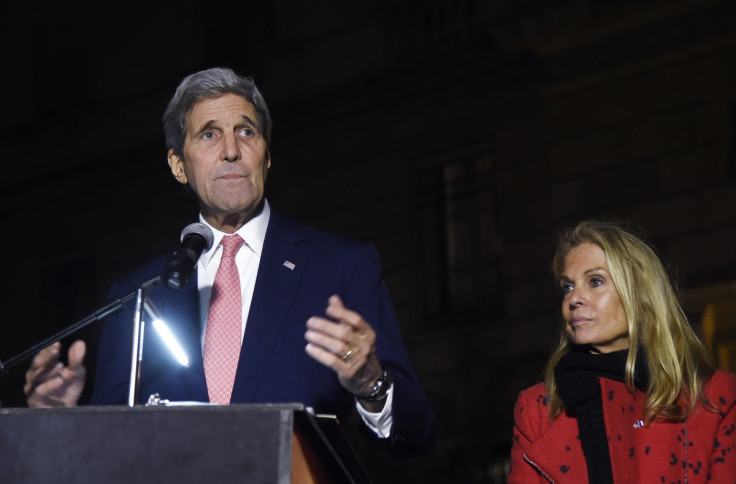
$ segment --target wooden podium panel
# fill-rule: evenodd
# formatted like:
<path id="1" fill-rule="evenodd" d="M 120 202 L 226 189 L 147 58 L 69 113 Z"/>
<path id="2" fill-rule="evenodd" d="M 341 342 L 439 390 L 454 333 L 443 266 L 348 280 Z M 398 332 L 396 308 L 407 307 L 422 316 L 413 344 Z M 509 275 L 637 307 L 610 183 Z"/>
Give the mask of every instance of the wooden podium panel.
<path id="1" fill-rule="evenodd" d="M 192 406 L 84 407 L 65 409 L 0 409 L 0 480 L 4 483 L 155 483 L 278 483 L 347 482 L 364 483 L 370 481 L 346 441 L 339 442 L 341 433 L 330 430 L 323 432 L 322 425 L 333 426 L 337 423 L 319 422 L 299 404 L 252 404 L 223 406 L 197 405 Z"/>

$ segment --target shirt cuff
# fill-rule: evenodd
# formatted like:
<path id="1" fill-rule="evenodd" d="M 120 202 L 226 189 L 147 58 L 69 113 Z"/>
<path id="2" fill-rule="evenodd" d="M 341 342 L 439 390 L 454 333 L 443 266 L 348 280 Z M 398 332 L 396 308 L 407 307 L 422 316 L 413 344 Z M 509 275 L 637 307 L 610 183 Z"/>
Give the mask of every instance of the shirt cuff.
<path id="1" fill-rule="evenodd" d="M 356 397 L 356 408 L 366 426 L 380 438 L 387 438 L 390 436 L 392 425 L 392 410 L 393 388 L 393 384 L 389 387 L 382 411 L 377 413 L 367 411 L 359 402 Z"/>

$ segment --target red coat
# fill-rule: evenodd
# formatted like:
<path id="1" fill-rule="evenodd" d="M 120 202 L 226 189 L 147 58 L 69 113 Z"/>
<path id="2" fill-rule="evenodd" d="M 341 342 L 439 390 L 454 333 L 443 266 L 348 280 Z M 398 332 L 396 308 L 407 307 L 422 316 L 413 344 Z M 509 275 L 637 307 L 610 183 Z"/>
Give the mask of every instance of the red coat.
<path id="1" fill-rule="evenodd" d="M 607 430 L 614 483 L 636 483 L 707 483 L 736 484 L 736 375 L 718 370 L 706 385 L 706 395 L 721 413 L 710 412 L 699 404 L 686 422 L 657 422 L 642 427 L 644 395 L 640 390 L 633 396 L 621 382 L 600 378 L 605 425 Z M 553 421 L 549 421 L 545 385 L 541 383 L 520 392 L 514 411 L 515 420 L 509 484 L 530 483 L 588 483 L 587 468 L 579 438 L 577 421 L 563 413 Z"/>

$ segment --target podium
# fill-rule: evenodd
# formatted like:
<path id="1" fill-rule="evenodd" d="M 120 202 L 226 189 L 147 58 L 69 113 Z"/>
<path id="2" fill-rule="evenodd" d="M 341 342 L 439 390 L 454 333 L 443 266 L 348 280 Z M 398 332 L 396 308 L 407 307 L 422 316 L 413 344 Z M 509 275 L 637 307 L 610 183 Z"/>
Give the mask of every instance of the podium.
<path id="1" fill-rule="evenodd" d="M 370 479 L 355 455 L 335 418 L 315 416 L 299 404 L 249 404 L 224 406 L 206 405 L 146 406 L 134 407 L 94 406 L 59 409 L 32 409 L 22 408 L 0 409 L 0 479 L 7 484 L 48 482 L 78 483 L 97 482 L 112 483 L 217 483 L 294 484 L 311 483 L 370 483 Z"/>

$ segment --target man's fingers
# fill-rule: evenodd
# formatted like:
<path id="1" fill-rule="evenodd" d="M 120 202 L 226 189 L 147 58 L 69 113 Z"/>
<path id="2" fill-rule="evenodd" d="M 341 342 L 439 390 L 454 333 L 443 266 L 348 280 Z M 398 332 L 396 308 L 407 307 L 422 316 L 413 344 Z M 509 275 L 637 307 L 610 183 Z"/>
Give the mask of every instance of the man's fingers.
<path id="1" fill-rule="evenodd" d="M 67 377 L 78 378 L 86 373 L 83 362 L 86 351 L 86 345 L 82 340 L 74 342 L 68 352 L 69 366 L 65 367 L 59 360 L 61 344 L 58 342 L 40 351 L 33 359 L 31 366 L 27 371 L 23 389 L 26 396 L 36 393 L 45 395 L 50 392 L 56 391 L 63 386 Z"/>
<path id="2" fill-rule="evenodd" d="M 352 338 L 354 333 L 354 329 L 351 325 L 333 321 L 323 318 L 317 316 L 313 316 L 307 320 L 307 330 L 311 332 L 318 333 L 330 338 L 334 338 L 340 340 L 348 340 Z"/>
<path id="3" fill-rule="evenodd" d="M 306 346 L 306 352 L 313 358 L 324 365 L 329 367 L 333 367 L 337 362 L 338 360 L 335 354 L 316 344 L 310 342 Z"/>
<path id="4" fill-rule="evenodd" d="M 324 348 L 312 343 L 308 343 L 306 346 L 306 352 L 313 358 L 322 364 L 333 369 L 341 378 L 350 378 L 357 372 L 358 367 L 351 364 L 352 362 L 345 361 L 337 354 Z"/>
<path id="5" fill-rule="evenodd" d="M 345 308 L 339 296 L 334 295 L 329 298 L 326 313 L 328 317 L 338 321 L 317 316 L 310 317 L 307 321 L 307 330 L 305 337 L 309 343 L 325 351 L 329 355 L 317 353 L 319 357 L 309 353 L 319 361 L 339 372 L 347 370 L 352 373 L 351 367 L 360 366 L 372 350 L 375 340 L 375 334 L 369 324 L 365 322 L 360 314 Z"/>
<path id="6" fill-rule="evenodd" d="M 328 302 L 328 308 L 332 307 L 336 309 L 341 309 L 339 308 L 345 309 L 344 303 L 342 301 L 339 295 L 333 295 L 329 297 Z"/>
<path id="7" fill-rule="evenodd" d="M 367 387 L 376 378 L 371 376 L 380 371 L 380 365 L 374 353 L 375 333 L 369 323 L 364 320 L 360 314 L 345 307 L 339 296 L 334 295 L 329 298 L 325 316 L 332 319 L 315 316 L 308 319 L 305 337 L 308 342 L 306 352 L 317 361 L 335 371 L 342 386 L 354 395 L 362 395 L 371 390 Z"/>
<path id="8" fill-rule="evenodd" d="M 83 367 L 83 362 L 86 351 L 86 346 L 84 341 L 79 340 L 75 341 L 69 349 L 68 356 L 68 365 L 70 370 L 76 371 Z"/>
<path id="9" fill-rule="evenodd" d="M 37 391 L 38 388 L 46 382 L 60 376 L 60 372 L 64 369 L 62 362 L 57 362 L 53 367 L 49 367 L 30 369 L 26 372 L 26 381 L 24 387 L 24 393 L 28 395 L 33 392 Z"/>
<path id="10" fill-rule="evenodd" d="M 359 326 L 364 323 L 362 317 L 357 313 L 345 307 L 340 297 L 335 294 L 328 299 L 328 306 L 325 313 L 330 317 L 339 321 L 347 323 L 354 327 Z"/>
<path id="11" fill-rule="evenodd" d="M 64 379 L 61 375 L 57 375 L 53 377 L 46 380 L 38 385 L 35 390 L 38 394 L 45 395 L 49 395 L 57 391 L 62 387 L 64 383 Z"/>
<path id="12" fill-rule="evenodd" d="M 305 335 L 307 341 L 324 349 L 338 355 L 343 355 L 350 349 L 346 341 L 340 338 L 318 330 L 308 329 Z"/>
<path id="13" fill-rule="evenodd" d="M 26 382 L 33 386 L 38 385 L 38 383 L 47 379 L 53 374 L 59 371 L 63 368 L 63 364 L 58 361 L 53 362 L 51 361 L 47 361 L 45 366 L 33 367 L 26 372 Z"/>
<path id="14" fill-rule="evenodd" d="M 58 360 L 61 343 L 56 342 L 37 353 L 34 357 L 31 364 L 31 369 L 43 368 L 49 364 L 52 360 Z"/>

